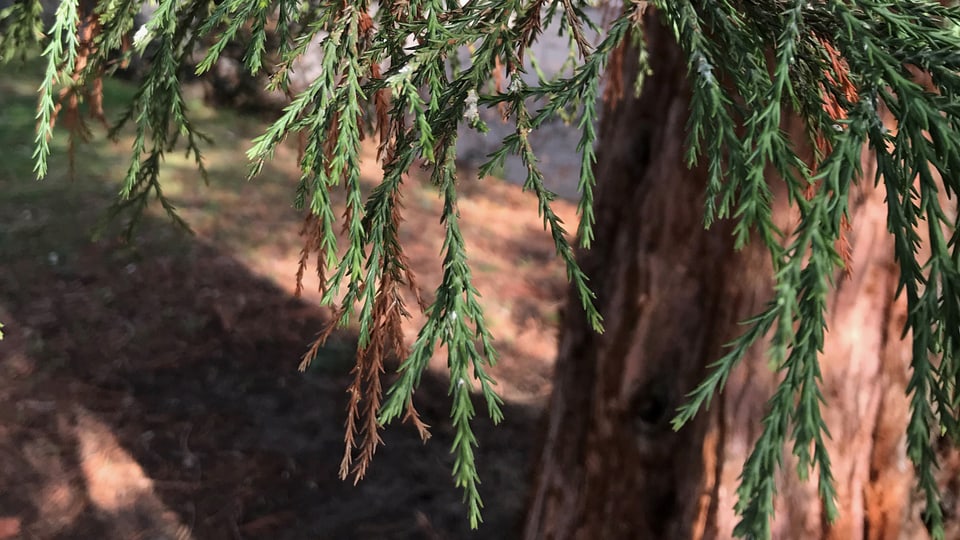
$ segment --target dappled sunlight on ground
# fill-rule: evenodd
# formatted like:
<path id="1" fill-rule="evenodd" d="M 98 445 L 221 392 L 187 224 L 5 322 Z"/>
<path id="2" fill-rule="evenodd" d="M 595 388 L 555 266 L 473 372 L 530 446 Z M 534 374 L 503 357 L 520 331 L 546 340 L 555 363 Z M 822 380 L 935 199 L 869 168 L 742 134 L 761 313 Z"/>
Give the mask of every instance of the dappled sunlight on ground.
<path id="1" fill-rule="evenodd" d="M 463 230 L 476 287 L 480 291 L 492 333 L 506 353 L 500 371 L 521 375 L 526 381 L 517 389 L 511 376 L 504 377 L 501 387 L 506 396 L 518 399 L 544 398 L 549 392 L 549 379 L 556 348 L 557 313 L 566 288 L 563 265 L 554 256 L 555 248 L 538 215 L 536 197 L 493 178 L 478 180 L 472 171 L 461 171 L 463 195 L 459 203 Z M 236 159 L 225 159 L 222 148 L 208 153 L 212 175 L 218 179 L 209 189 L 196 182 L 196 173 L 187 166 L 173 170 L 170 181 L 180 188 L 175 200 L 181 212 L 199 237 L 224 247 L 257 274 L 265 277 L 290 294 L 294 294 L 296 268 L 303 240 L 298 236 L 302 215 L 292 208 L 292 193 L 298 177 L 295 148 L 288 144 L 278 149 L 276 159 L 267 165 L 261 175 L 246 182 L 247 163 Z M 401 238 L 424 297 L 430 299 L 441 277 L 443 229 L 440 220 L 442 201 L 427 179 L 415 176 L 406 180 Z M 361 181 L 368 191 L 378 181 L 380 172 L 373 143 L 364 146 Z M 577 226 L 575 206 L 560 199 L 553 208 L 572 231 Z M 319 302 L 316 277 L 307 276 L 304 298 L 313 303 Z M 418 313 L 407 327 L 407 340 L 412 342 L 423 319 Z M 343 209 L 343 193 L 334 193 L 334 200 Z M 445 359 L 438 359 L 433 368 L 445 371 Z M 415 305 L 412 297 L 407 297 L 408 305 Z M 248 126 L 246 136 L 256 133 Z"/>
<path id="2" fill-rule="evenodd" d="M 323 311 L 295 299 L 224 254 L 200 243 L 181 245 L 173 256 L 138 259 L 132 256 L 111 257 L 109 247 L 90 246 L 77 252 L 69 263 L 15 266 L 17 276 L 33 276 L 11 295 L 7 279 L 0 280 L 9 342 L 4 340 L 0 396 L 9 406 L 0 410 L 0 517 L 20 519 L 24 530 L 38 537 L 130 538 L 126 528 L 132 519 L 141 532 L 164 527 L 168 538 L 182 525 L 197 538 L 259 537 L 264 538 L 416 538 L 433 529 L 444 537 L 500 538 L 511 529 L 523 504 L 522 479 L 527 475 L 538 408 L 507 403 L 507 422 L 496 429 L 487 421 L 478 420 L 479 460 L 487 498 L 486 527 L 468 536 L 461 500 L 450 479 L 452 429 L 448 418 L 445 380 L 429 374 L 417 395 L 424 418 L 433 425 L 434 438 L 425 447 L 409 426 L 390 427 L 368 478 L 356 487 L 336 479 L 353 339 L 348 333 L 337 334 L 314 369 L 303 375 L 295 370 L 300 353 L 323 320 Z M 157 254 L 160 246 L 146 239 L 142 251 Z"/>

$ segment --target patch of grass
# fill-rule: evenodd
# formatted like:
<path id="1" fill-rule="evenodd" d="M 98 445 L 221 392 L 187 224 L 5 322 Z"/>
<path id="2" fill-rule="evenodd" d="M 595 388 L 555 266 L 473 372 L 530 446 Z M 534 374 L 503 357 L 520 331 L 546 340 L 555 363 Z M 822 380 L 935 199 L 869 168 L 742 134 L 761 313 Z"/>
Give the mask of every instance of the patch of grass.
<path id="1" fill-rule="evenodd" d="M 43 62 L 35 58 L 22 64 L 15 62 L 0 68 L 0 148 L 4 148 L 4 159 L 0 160 L 0 256 L 7 262 L 13 258 L 45 256 L 55 251 L 69 258 L 69 252 L 90 241 L 107 208 L 114 202 L 130 162 L 131 135 L 122 133 L 117 141 L 107 140 L 105 127 L 93 120 L 88 121 L 94 137 L 75 148 L 75 171 L 71 178 L 68 157 L 69 135 L 61 124 L 56 127 L 52 141 L 49 172 L 46 178 L 37 181 L 33 170 L 37 97 Z M 245 151 L 251 136 L 262 129 L 262 121 L 229 111 L 215 111 L 194 98 L 188 104 L 191 116 L 213 142 L 205 146 L 205 163 L 210 173 L 210 185 L 205 187 L 194 162 L 179 150 L 167 153 L 160 178 L 165 192 L 181 210 L 182 217 L 212 233 L 213 240 L 228 240 L 232 248 L 243 249 L 245 243 L 263 241 L 256 229 L 249 226 L 253 214 L 262 216 L 266 208 L 289 209 L 292 191 L 288 182 L 258 183 L 252 186 L 246 179 L 248 167 Z M 104 105 L 108 118 L 118 118 L 124 111 L 137 90 L 132 84 L 116 79 L 105 79 L 104 84 Z M 120 230 L 122 218 L 105 229 L 104 236 L 109 237 Z M 140 231 L 138 237 L 156 240 L 159 231 Z M 165 217 L 154 228 L 174 227 Z M 157 216 L 163 213 L 151 206 L 147 214 Z M 293 224 L 291 213 L 285 217 Z M 231 213 L 239 208 L 238 216 Z"/>

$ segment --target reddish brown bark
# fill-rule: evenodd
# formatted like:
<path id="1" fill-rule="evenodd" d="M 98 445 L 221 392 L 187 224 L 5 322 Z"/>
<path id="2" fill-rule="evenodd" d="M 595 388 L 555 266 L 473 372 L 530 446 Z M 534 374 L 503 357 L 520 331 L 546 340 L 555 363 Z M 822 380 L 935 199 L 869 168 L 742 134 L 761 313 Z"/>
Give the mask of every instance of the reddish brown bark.
<path id="1" fill-rule="evenodd" d="M 707 232 L 702 225 L 705 171 L 686 169 L 683 148 L 689 99 L 685 64 L 668 31 L 652 23 L 647 32 L 653 72 L 639 98 L 628 97 L 606 115 L 598 164 L 597 243 L 579 259 L 593 280 L 607 331 L 601 336 L 590 331 L 572 292 L 562 333 L 554 393 L 548 413 L 546 434 L 524 531 L 526 539 L 729 538 L 737 519 L 732 510 L 742 465 L 761 429 L 760 420 L 776 380 L 760 347 L 745 358 L 711 408 L 677 433 L 669 425 L 675 411 L 728 341 L 740 331 L 737 322 L 759 311 L 770 294 L 771 277 L 765 248 L 755 244 L 735 253 L 728 223 L 719 223 Z M 852 276 L 839 280 L 829 314 L 829 335 L 821 360 L 827 404 L 824 415 L 833 438 L 829 444 L 842 517 L 831 525 L 823 517 L 815 483 L 798 481 L 792 461 L 786 458 L 773 528 L 775 538 L 893 539 L 926 537 L 913 491 L 913 470 L 905 454 L 904 428 L 908 410 L 904 391 L 911 349 L 900 337 L 906 306 L 893 298 L 897 278 L 891 239 L 886 231 L 883 194 L 866 181 L 851 195 Z M 789 227 L 794 217 L 781 196 L 775 209 L 781 226 Z M 865 178 L 873 178 L 869 155 L 864 155 Z"/>

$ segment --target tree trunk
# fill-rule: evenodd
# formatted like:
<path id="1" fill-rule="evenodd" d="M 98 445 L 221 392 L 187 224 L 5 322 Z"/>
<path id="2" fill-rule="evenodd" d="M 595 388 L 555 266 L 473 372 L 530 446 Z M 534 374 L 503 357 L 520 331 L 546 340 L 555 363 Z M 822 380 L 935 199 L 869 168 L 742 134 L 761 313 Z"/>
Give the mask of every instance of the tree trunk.
<path id="1" fill-rule="evenodd" d="M 702 225 L 705 170 L 686 168 L 684 154 L 689 98 L 685 62 L 669 31 L 651 20 L 646 33 L 653 71 L 639 98 L 626 97 L 605 115 L 598 162 L 597 237 L 595 247 L 580 258 L 595 288 L 607 331 L 602 336 L 590 331 L 573 292 L 566 311 L 545 437 L 524 530 L 525 539 L 673 539 L 730 537 L 736 521 L 733 510 L 741 467 L 760 431 L 760 421 L 776 381 L 760 347 L 745 358 L 711 408 L 676 433 L 669 422 L 686 395 L 704 376 L 708 364 L 721 356 L 722 346 L 742 330 L 737 323 L 760 310 L 772 291 L 767 250 L 757 242 L 739 252 L 733 251 L 730 223 L 719 223 L 707 232 Z M 775 538 L 893 539 L 926 537 L 913 487 L 912 467 L 906 456 L 904 430 L 908 412 L 904 391 L 910 356 L 909 343 L 900 339 L 906 306 L 893 298 L 897 277 L 891 237 L 886 233 L 884 196 L 866 180 L 851 197 L 852 276 L 838 279 L 828 319 L 830 331 L 821 361 L 827 403 L 824 415 L 833 439 L 829 444 L 842 515 L 829 525 L 822 514 L 814 482 L 799 482 L 789 457 L 780 476 L 774 531 Z M 781 195 L 775 208 L 781 228 L 796 220 Z M 873 179 L 870 155 L 864 154 L 864 178 Z M 636 63 L 626 66 L 626 82 L 636 73 Z"/>

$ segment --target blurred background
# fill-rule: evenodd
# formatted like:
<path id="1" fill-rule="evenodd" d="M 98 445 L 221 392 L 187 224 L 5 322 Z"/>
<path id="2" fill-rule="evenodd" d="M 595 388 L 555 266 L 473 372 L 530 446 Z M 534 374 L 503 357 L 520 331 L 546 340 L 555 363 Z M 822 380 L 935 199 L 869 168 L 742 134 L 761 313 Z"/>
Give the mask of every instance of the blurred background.
<path id="1" fill-rule="evenodd" d="M 36 55 L 3 67 L 0 76 L 0 315 L 5 335 L 0 352 L 0 539 L 15 538 L 412 538 L 513 538 L 526 498 L 532 454 L 550 384 L 560 306 L 566 288 L 564 272 L 537 215 L 536 200 L 512 184 L 489 178 L 478 182 L 474 169 L 502 135 L 494 112 L 490 138 L 468 135 L 462 146 L 462 222 L 473 271 L 502 360 L 494 371 L 506 402 L 506 421 L 497 428 L 479 414 L 476 424 L 484 523 L 478 531 L 469 531 L 460 492 L 453 486 L 450 423 L 444 360 L 440 357 L 415 397 L 424 420 L 432 426 L 433 437 L 425 446 L 410 425 L 391 425 L 366 479 L 355 485 L 337 479 L 355 335 L 349 328 L 334 335 L 306 374 L 296 371 L 301 357 L 329 314 L 318 306 L 315 276 L 301 299 L 293 297 L 303 216 L 291 207 L 298 174 L 295 147 L 287 144 L 257 179 L 246 181 L 249 140 L 261 132 L 278 110 L 275 96 L 261 96 L 226 55 L 211 76 L 185 86 L 193 120 L 214 142 L 204 147 L 210 182 L 205 186 L 191 159 L 176 152 L 167 155 L 161 185 L 194 232 L 189 234 L 151 206 L 130 243 L 121 238 L 123 220 L 104 221 L 129 164 L 130 132 L 111 142 L 94 122 L 92 142 L 75 147 L 75 171 L 69 173 L 67 132 L 57 127 L 49 176 L 37 182 L 33 170 L 36 97 L 43 67 Z M 428 182 L 414 175 L 406 188 L 402 238 L 423 293 L 429 301 L 441 271 L 440 201 Z M 551 187 L 568 196 L 576 191 L 575 131 L 559 122 L 537 139 Z M 136 89 L 130 81 L 106 80 L 104 103 L 108 118 L 115 118 Z M 365 152 L 363 185 L 369 190 L 380 178 L 372 141 Z M 562 68 L 567 42 L 560 40 L 545 47 L 545 70 Z M 573 231 L 577 227 L 574 205 L 558 200 L 555 209 Z M 415 318 L 407 328 L 413 338 L 421 320 Z M 136 79 L 136 64 L 124 76 Z"/>

